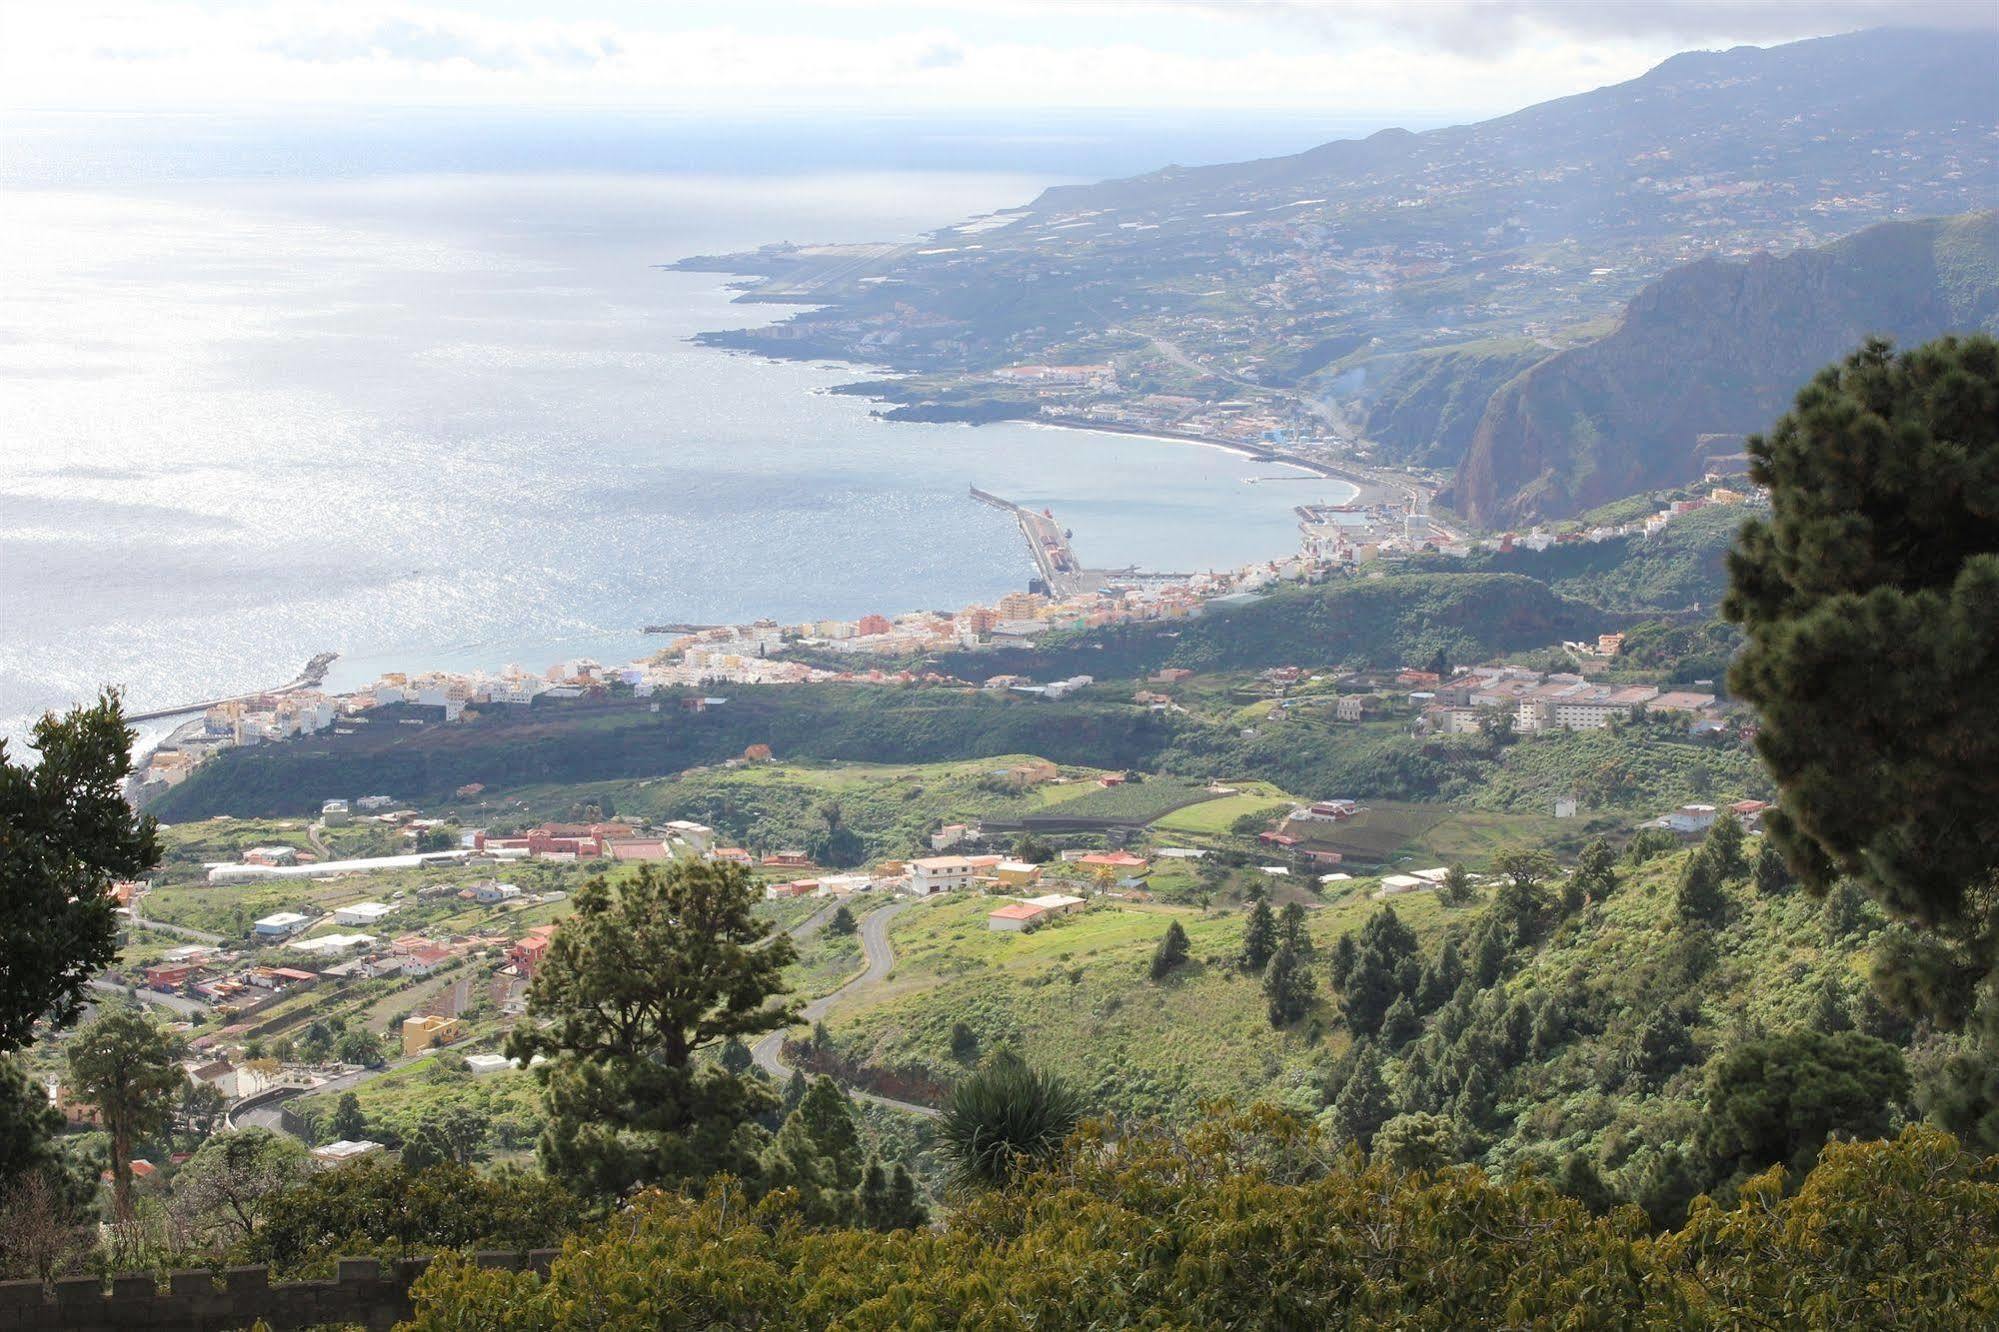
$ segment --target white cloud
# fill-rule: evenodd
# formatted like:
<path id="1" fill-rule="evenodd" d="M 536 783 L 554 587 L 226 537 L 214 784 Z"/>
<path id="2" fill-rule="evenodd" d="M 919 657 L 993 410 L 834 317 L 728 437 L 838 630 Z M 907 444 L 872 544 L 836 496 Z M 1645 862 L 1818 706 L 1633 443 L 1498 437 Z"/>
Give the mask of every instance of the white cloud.
<path id="1" fill-rule="evenodd" d="M 1989 0 L 1337 0 L 1333 3 L 1309 0 L 1188 0 L 1218 19 L 1276 25 L 1327 41 L 1342 41 L 1361 31 L 1400 34 L 1437 48 L 1471 54 L 1494 54 L 1549 35 L 1584 40 L 1657 40 L 1684 46 L 1776 42 L 1880 26 L 1999 27 L 1999 12 Z"/>
<path id="2" fill-rule="evenodd" d="M 134 109 L 255 105 L 560 104 L 749 111 L 855 106 L 873 109 L 1141 106 L 1497 111 L 1635 75 L 1676 49 L 1680 25 L 1716 22 L 1723 8 L 1746 14 L 1733 37 L 1773 36 L 1788 5 L 1751 4 L 1434 0 L 1429 5 L 1363 0 L 1331 7 L 1275 2 L 1058 6 L 1043 0 L 1005 0 L 890 10 L 836 3 L 689 8 L 600 0 L 601 18 L 539 18 L 389 0 L 289 0 L 225 6 L 193 0 L 21 2 L 0 21 L 0 102 L 18 105 Z M 1864 17 L 1873 0 L 1828 0 L 1809 9 Z M 1896 8 L 1937 9 L 1936 0 L 1897 0 Z"/>

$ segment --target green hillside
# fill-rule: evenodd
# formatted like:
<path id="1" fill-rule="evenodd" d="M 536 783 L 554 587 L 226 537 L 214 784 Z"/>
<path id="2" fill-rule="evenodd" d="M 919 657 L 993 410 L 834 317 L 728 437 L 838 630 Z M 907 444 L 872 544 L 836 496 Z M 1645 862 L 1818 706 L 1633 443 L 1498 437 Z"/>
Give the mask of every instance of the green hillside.
<path id="1" fill-rule="evenodd" d="M 1461 1156 L 1499 1167 L 1521 1156 L 1585 1160 L 1614 1194 L 1643 1202 L 1661 1183 L 1661 1153 L 1692 1138 L 1701 1109 L 1703 1068 L 1711 1056 L 1758 1033 L 1857 1028 L 1907 1047 L 1911 1029 L 1873 1002 L 1864 984 L 1865 955 L 1882 918 L 1858 893 L 1819 902 L 1801 894 L 1758 895 L 1746 877 L 1726 887 L 1727 917 L 1713 925 L 1687 925 L 1677 913 L 1676 889 L 1690 852 L 1617 867 L 1621 881 L 1604 901 L 1565 909 L 1558 880 L 1535 892 L 1540 913 L 1523 927 L 1515 898 L 1488 884 L 1473 905 L 1446 908 L 1427 892 L 1374 902 L 1371 879 L 1336 886 L 1345 894 L 1323 901 L 1286 883 L 1279 893 L 1307 903 L 1315 995 L 1306 1020 L 1273 1030 L 1260 980 L 1236 967 L 1246 915 L 1239 907 L 1206 912 L 1107 902 L 1024 935 L 988 931 L 989 898 L 951 898 L 908 913 L 893 926 L 896 969 L 879 989 L 836 1006 L 822 1062 L 864 1082 L 879 1076 L 903 1087 L 948 1087 L 966 1072 L 967 1059 L 952 1050 L 955 1025 L 970 1027 L 981 1053 L 1005 1046 L 1072 1079 L 1100 1111 L 1188 1120 L 1213 1098 L 1262 1099 L 1327 1116 L 1352 1068 L 1354 990 L 1333 986 L 1328 969 L 1339 939 L 1389 911 L 1414 934 L 1416 973 L 1459 975 L 1455 985 L 1436 980 L 1410 1031 L 1380 1038 L 1385 1084 L 1396 1113 L 1437 1112 L 1453 1120 Z M 1190 935 L 1192 961 L 1162 983 L 1148 979 L 1149 956 L 1172 918 Z M 1462 975 L 1438 962 L 1448 942 Z"/>

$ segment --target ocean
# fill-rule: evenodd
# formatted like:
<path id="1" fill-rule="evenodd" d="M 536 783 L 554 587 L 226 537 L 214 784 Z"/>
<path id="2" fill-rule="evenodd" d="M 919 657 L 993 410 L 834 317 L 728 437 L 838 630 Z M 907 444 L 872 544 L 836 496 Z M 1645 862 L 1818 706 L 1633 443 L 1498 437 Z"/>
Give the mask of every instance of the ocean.
<path id="1" fill-rule="evenodd" d="M 303 124 L 43 116 L 0 125 L 0 735 L 19 738 L 33 717 L 117 684 L 135 711 L 278 684 L 323 649 L 341 653 L 328 684 L 352 688 L 386 671 L 629 660 L 649 650 L 644 623 L 804 619 L 959 606 L 1023 586 L 1033 570 L 1014 523 L 966 495 L 973 485 L 1056 513 L 1089 563 L 1171 569 L 1224 568 L 1295 549 L 1294 504 L 1343 498 L 1335 481 L 1246 484 L 1281 470 L 1198 445 L 1008 424 L 974 427 L 883 423 L 865 400 L 827 393 L 864 368 L 770 361 L 693 346 L 694 333 L 786 317 L 782 307 L 736 305 L 726 279 L 658 268 L 680 257 L 784 241 L 894 239 L 1031 198 L 1047 184 L 1285 149 L 1372 127 L 1220 122 L 1185 131 L 1150 121 L 1071 126 L 701 124 L 432 114 Z"/>

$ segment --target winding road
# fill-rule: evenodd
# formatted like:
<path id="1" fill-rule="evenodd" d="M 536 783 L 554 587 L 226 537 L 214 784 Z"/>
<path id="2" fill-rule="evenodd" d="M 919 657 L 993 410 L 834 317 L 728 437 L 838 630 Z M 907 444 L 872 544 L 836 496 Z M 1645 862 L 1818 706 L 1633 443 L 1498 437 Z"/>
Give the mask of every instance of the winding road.
<path id="1" fill-rule="evenodd" d="M 888 924 L 915 902 L 902 899 L 874 910 L 860 921 L 859 934 L 866 966 L 862 972 L 834 991 L 806 1004 L 801 1011 L 801 1022 L 812 1023 L 824 1017 L 838 999 L 879 984 L 893 968 L 894 956 L 888 940 Z M 755 1064 L 780 1084 L 788 1080 L 794 1070 L 781 1059 L 784 1030 L 769 1032 L 751 1047 Z M 936 1118 L 940 1112 L 932 1107 L 888 1097 L 850 1087 L 847 1092 L 856 1099 L 927 1118 Z M 793 930 L 794 937 L 804 937 L 807 931 L 823 924 L 829 913 L 821 913 Z"/>

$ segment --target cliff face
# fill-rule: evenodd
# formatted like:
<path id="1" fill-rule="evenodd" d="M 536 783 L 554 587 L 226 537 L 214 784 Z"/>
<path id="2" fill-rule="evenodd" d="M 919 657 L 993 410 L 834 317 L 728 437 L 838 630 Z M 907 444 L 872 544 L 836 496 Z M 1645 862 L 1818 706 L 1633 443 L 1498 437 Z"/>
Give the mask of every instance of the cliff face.
<path id="1" fill-rule="evenodd" d="M 1567 515 L 1637 491 L 1684 483 L 1698 477 L 1698 436 L 1760 432 L 1783 413 L 1806 378 L 1876 334 L 1906 345 L 1952 331 L 1999 330 L 1999 211 L 1950 218 L 1881 224 L 1823 248 L 1737 261 L 1706 259 L 1671 271 L 1632 299 L 1617 330 L 1601 340 L 1550 356 L 1508 381 L 1489 399 L 1445 502 L 1482 526 L 1502 526 Z"/>
<path id="2" fill-rule="evenodd" d="M 1382 382 L 1363 393 L 1364 433 L 1381 448 L 1384 461 L 1442 468 L 1456 467 L 1465 456 L 1486 404 L 1500 386 L 1547 355 L 1546 348 L 1527 342 L 1509 342 L 1439 350 L 1401 358 L 1380 371 Z"/>

